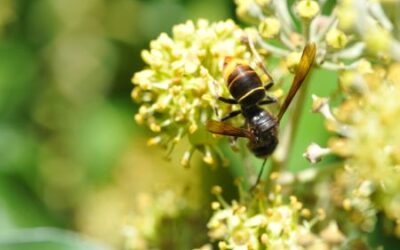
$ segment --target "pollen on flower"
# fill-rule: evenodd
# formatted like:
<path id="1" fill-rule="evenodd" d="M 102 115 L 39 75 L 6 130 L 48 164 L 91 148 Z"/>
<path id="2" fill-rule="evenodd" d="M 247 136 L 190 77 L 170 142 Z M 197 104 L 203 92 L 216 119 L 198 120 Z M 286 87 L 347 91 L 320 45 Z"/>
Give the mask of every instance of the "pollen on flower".
<path id="1" fill-rule="evenodd" d="M 215 109 L 219 110 L 223 113 L 228 111 L 229 107 L 220 104 L 216 99 L 216 95 L 229 95 L 223 83 L 221 62 L 228 56 L 235 58 L 248 60 L 251 56 L 241 39 L 245 33 L 233 21 L 229 20 L 223 22 L 211 23 L 205 20 L 200 20 L 195 23 L 191 21 L 177 25 L 173 28 L 172 37 L 164 33 L 150 43 L 150 49 L 142 51 L 142 57 L 147 65 L 146 69 L 136 73 L 132 79 L 135 86 L 132 92 L 132 98 L 141 105 L 135 117 L 137 123 L 148 126 L 151 131 L 161 135 L 157 141 L 149 144 L 162 144 L 167 146 L 167 150 L 171 151 L 174 145 L 185 137 L 198 149 L 207 149 L 199 151 L 203 154 L 203 159 L 208 165 L 215 162 L 212 151 L 215 147 L 217 140 L 206 131 L 205 124 L 209 119 L 217 119 Z M 182 158 L 181 163 L 187 166 L 193 152 L 191 151 Z"/>

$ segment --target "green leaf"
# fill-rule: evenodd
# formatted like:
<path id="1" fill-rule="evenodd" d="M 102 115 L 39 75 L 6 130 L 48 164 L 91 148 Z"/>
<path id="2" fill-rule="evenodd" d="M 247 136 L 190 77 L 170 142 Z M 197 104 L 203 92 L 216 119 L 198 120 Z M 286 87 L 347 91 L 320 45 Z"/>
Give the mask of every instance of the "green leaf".
<path id="1" fill-rule="evenodd" d="M 34 90 L 33 86 L 34 86 L 33 82 L 37 71 L 37 67 L 34 60 L 34 56 L 27 46 L 17 41 L 0 41 L 0 113 L 4 121 L 6 118 L 15 119 L 15 114 L 20 111 L 24 111 L 25 107 L 32 97 L 32 94 Z"/>
<path id="2" fill-rule="evenodd" d="M 49 216 L 48 211 L 35 196 L 29 188 L 18 178 L 11 176 L 0 176 L 0 237 L 2 231 L 21 228 L 44 226 L 60 226 L 56 219 Z"/>
<path id="3" fill-rule="evenodd" d="M 123 106 L 110 103 L 104 103 L 104 105 L 85 113 L 81 114 L 81 119 L 77 119 L 75 124 L 72 128 L 68 139 L 78 160 L 86 169 L 89 179 L 99 182 L 107 181 L 111 174 L 112 169 L 117 163 L 129 142 L 134 122 L 132 121 L 131 114 L 125 110 Z"/>
<path id="4" fill-rule="evenodd" d="M 4 232 L 6 233 L 1 233 L 0 240 L 0 249 L 5 250 L 107 250 L 111 248 L 84 239 L 77 234 L 70 231 L 63 230 L 52 228 L 34 228 L 32 229 L 26 229 Z"/>

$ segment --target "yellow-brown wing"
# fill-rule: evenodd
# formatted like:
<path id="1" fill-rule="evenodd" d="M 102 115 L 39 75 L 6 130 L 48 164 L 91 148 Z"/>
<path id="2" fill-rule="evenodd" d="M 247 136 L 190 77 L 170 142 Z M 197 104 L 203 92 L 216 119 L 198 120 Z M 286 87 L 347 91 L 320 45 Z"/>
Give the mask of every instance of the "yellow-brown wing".
<path id="1" fill-rule="evenodd" d="M 252 138 L 252 133 L 249 131 L 245 129 L 233 127 L 233 126 L 227 123 L 217 121 L 213 120 L 211 120 L 207 122 L 207 130 L 213 133 L 218 134 L 224 135 L 237 137 L 241 137 Z"/>
<path id="2" fill-rule="evenodd" d="M 307 44 L 303 51 L 293 82 L 288 94 L 282 105 L 278 115 L 277 117 L 279 122 L 299 89 L 304 81 L 310 70 L 314 62 L 316 54 L 316 47 L 315 43 L 311 43 Z"/>

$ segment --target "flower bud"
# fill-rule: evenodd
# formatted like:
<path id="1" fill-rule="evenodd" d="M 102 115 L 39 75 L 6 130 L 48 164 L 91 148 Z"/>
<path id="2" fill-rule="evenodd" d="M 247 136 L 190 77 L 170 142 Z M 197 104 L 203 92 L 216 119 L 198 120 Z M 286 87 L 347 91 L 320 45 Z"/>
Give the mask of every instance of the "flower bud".
<path id="1" fill-rule="evenodd" d="M 221 208 L 221 204 L 218 202 L 215 201 L 211 203 L 211 207 L 213 210 L 217 210 Z"/>
<path id="2" fill-rule="evenodd" d="M 383 53 L 383 55 L 386 55 L 389 51 L 391 44 L 392 37 L 391 36 L 390 32 L 379 26 L 377 26 L 373 28 L 368 30 L 365 35 L 364 40 L 366 44 L 367 50 L 371 53 L 375 55 L 379 55 Z"/>
<path id="3" fill-rule="evenodd" d="M 314 164 L 320 161 L 322 157 L 332 152 L 331 151 L 329 148 L 323 148 L 318 145 L 319 144 L 313 143 L 309 145 L 306 151 L 303 155 L 307 160 Z"/>
<path id="4" fill-rule="evenodd" d="M 341 243 L 346 239 L 342 232 L 340 231 L 336 222 L 337 221 L 331 221 L 327 227 L 320 233 L 321 238 L 325 241 L 331 244 L 339 244 Z"/>
<path id="5" fill-rule="evenodd" d="M 316 1 L 310 0 L 300 0 L 296 6 L 296 10 L 298 14 L 301 18 L 307 19 L 311 19 L 317 15 L 319 13 L 320 9 L 319 5 Z"/>
<path id="6" fill-rule="evenodd" d="M 275 37 L 279 34 L 281 25 L 278 19 L 277 19 L 273 17 L 267 17 L 269 18 L 264 18 L 260 23 L 258 27 L 259 32 L 263 38 L 270 39 Z"/>
<path id="7" fill-rule="evenodd" d="M 213 193 L 211 194 L 218 195 L 222 193 L 222 187 L 217 185 L 213 186 L 211 192 Z"/>
<path id="8" fill-rule="evenodd" d="M 329 102 L 327 98 L 322 98 L 315 95 L 312 95 L 313 102 L 312 105 L 312 111 L 321 113 L 324 117 L 326 119 L 330 121 L 335 121 L 336 123 L 336 120 L 332 113 L 331 112 L 329 105 Z"/>
<path id="9" fill-rule="evenodd" d="M 346 35 L 343 31 L 336 29 L 331 29 L 327 34 L 325 39 L 328 45 L 333 48 L 336 49 L 341 49 L 345 47 L 347 45 L 348 39 Z"/>
<path id="10" fill-rule="evenodd" d="M 161 138 L 160 136 L 155 136 L 157 137 L 154 137 L 150 139 L 147 141 L 147 145 L 152 146 L 160 143 L 162 139 Z"/>
<path id="11" fill-rule="evenodd" d="M 213 165 L 215 161 L 214 160 L 210 151 L 211 150 L 206 149 L 206 150 L 203 157 L 203 161 L 207 164 L 209 165 Z"/>
<path id="12" fill-rule="evenodd" d="M 237 7 L 236 9 L 236 13 L 239 18 L 248 22 L 256 22 L 258 21 L 260 16 L 262 16 L 262 11 L 260 7 L 256 2 L 247 0 L 236 0 Z"/>
<path id="13" fill-rule="evenodd" d="M 189 165 L 190 159 L 193 153 L 193 151 L 191 150 L 186 151 L 183 155 L 182 160 L 181 158 L 180 164 L 184 167 L 189 167 Z"/>
<path id="14" fill-rule="evenodd" d="M 288 69 L 291 73 L 295 73 L 297 70 L 298 65 L 300 61 L 301 57 L 302 54 L 299 52 L 291 52 L 286 59 L 286 65 Z"/>
<path id="15" fill-rule="evenodd" d="M 350 1 L 347 0 L 343 1 L 343 0 L 338 4 L 336 13 L 338 20 L 338 25 L 341 30 L 347 31 L 351 31 L 354 27 L 355 24 L 357 20 L 357 14 L 355 10 L 354 12 L 355 5 L 355 1 L 350 0 Z"/>

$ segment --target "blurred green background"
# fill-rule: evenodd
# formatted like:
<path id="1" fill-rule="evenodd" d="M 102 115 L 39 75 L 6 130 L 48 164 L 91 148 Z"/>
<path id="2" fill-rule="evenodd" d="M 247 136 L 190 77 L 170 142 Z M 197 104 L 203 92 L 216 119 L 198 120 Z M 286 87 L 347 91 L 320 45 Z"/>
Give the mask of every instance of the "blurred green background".
<path id="1" fill-rule="evenodd" d="M 172 187 L 190 194 L 190 209 L 203 212 L 189 218 L 194 229 L 184 234 L 190 239 L 200 231 L 203 236 L 192 241 L 179 243 L 184 250 L 207 242 L 206 223 L 209 213 L 209 187 L 214 184 L 222 184 L 228 191 L 226 195 L 227 200 L 235 194 L 231 177 L 243 175 L 240 159 L 230 168 L 211 170 L 207 167 L 199 166 L 186 170 L 179 166 L 179 157 L 185 148 L 184 144 L 179 146 L 171 162 L 165 162 L 162 149 L 146 147 L 146 140 L 151 135 L 148 131 L 136 125 L 133 118 L 138 106 L 131 101 L 130 93 L 133 87 L 130 81 L 133 74 L 144 67 L 139 52 L 162 32 L 170 32 L 173 25 L 189 19 L 205 18 L 211 21 L 235 18 L 233 1 L 229 0 L 68 0 L 0 0 L 0 250 L 51 249 L 121 249 L 124 241 L 121 231 L 127 216 L 135 210 L 137 194 Z M 292 158 L 289 165 L 296 169 L 306 168 L 309 164 L 301 156 L 305 147 L 313 141 L 324 144 L 327 136 L 323 129 L 323 119 L 310 113 L 311 98 L 309 98 L 300 126 Z M 312 76 L 310 92 L 324 97 L 336 89 L 336 74 L 318 71 Z M 239 157 L 228 148 L 227 153 L 232 158 Z"/>

